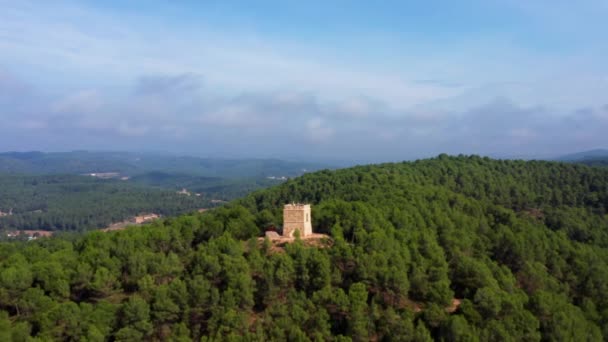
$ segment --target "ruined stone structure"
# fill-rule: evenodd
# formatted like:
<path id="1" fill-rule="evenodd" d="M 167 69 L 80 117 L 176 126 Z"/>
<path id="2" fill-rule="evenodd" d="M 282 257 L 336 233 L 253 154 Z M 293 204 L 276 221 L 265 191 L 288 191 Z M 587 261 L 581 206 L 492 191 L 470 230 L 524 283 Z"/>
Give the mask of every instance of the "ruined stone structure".
<path id="1" fill-rule="evenodd" d="M 141 224 L 160 218 L 159 214 L 151 213 L 149 214 L 142 214 L 134 218 L 134 222 L 137 224 Z"/>
<path id="2" fill-rule="evenodd" d="M 283 217 L 283 236 L 291 238 L 293 237 L 296 230 L 300 231 L 300 237 L 304 237 L 312 234 L 311 212 L 311 208 L 309 204 L 288 204 L 284 206 Z"/>

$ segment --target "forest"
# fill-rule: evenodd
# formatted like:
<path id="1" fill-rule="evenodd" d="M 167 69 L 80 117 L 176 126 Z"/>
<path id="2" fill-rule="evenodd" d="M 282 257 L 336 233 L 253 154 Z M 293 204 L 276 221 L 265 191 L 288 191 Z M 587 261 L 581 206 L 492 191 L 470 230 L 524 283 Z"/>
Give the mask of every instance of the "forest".
<path id="1" fill-rule="evenodd" d="M 279 184 L 283 181 L 264 177 L 251 177 L 233 178 L 211 177 L 199 176 L 187 174 L 178 174 L 156 171 L 135 175 L 129 179 L 129 183 L 133 183 L 145 186 L 156 187 L 162 189 L 180 190 L 185 189 L 193 193 L 198 193 L 208 199 L 218 199 L 223 201 L 227 201 L 245 196 L 251 192 Z"/>
<path id="2" fill-rule="evenodd" d="M 101 152 L 76 151 L 57 153 L 29 152 L 10 152 L 0 153 L 0 230 L 32 230 L 81 231 L 105 227 L 143 213 L 153 212 L 164 216 L 181 214 L 203 208 L 211 208 L 230 200 L 244 196 L 251 192 L 284 182 L 279 177 L 293 177 L 321 167 L 316 164 L 267 159 L 248 159 L 236 160 L 203 158 L 154 153 Z M 184 189 L 190 196 L 175 194 Z M 91 174 L 96 174 L 98 179 L 91 178 Z"/>
<path id="3" fill-rule="evenodd" d="M 608 165 L 608 158 L 589 158 L 591 159 L 586 159 L 579 161 L 576 162 L 579 163 L 590 166 L 605 167 L 607 167 Z"/>
<path id="4" fill-rule="evenodd" d="M 0 340 L 5 341 L 161 341 L 329 341 L 608 341 L 608 169 L 556 162 L 494 160 L 482 157 L 441 155 L 433 159 L 366 166 L 307 174 L 209 211 L 160 220 L 148 225 L 111 233 L 91 232 L 25 242 L 0 242 Z M 311 247 L 298 240 L 277 251 L 268 239 L 258 241 L 266 226 L 281 225 L 282 205 L 291 202 L 311 203 L 314 230 L 332 236 L 327 246 Z"/>
<path id="5" fill-rule="evenodd" d="M 12 230 L 17 229 L 80 231 L 107 227 L 111 224 L 125 220 L 142 213 L 154 213 L 164 216 L 172 216 L 187 213 L 202 208 L 215 206 L 208 198 L 181 195 L 172 191 L 132 184 L 117 180 L 106 180 L 83 176 L 61 175 L 28 176 L 24 175 L 0 175 L 0 211 L 8 215 L 0 217 L 0 229 Z"/>

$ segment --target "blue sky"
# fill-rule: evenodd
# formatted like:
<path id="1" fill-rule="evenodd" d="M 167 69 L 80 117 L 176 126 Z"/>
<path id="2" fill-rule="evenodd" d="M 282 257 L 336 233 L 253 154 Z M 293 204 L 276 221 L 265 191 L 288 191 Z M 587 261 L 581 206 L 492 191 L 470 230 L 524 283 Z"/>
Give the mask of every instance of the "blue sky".
<path id="1" fill-rule="evenodd" d="M 216 157 L 273 157 L 293 159 L 379 161 L 418 158 L 443 153 L 473 153 L 498 156 L 548 156 L 587 149 L 607 147 L 608 115 L 608 0 L 564 1 L 560 0 L 412 1 L 59 1 L 0 0 L 0 150 L 156 150 Z"/>

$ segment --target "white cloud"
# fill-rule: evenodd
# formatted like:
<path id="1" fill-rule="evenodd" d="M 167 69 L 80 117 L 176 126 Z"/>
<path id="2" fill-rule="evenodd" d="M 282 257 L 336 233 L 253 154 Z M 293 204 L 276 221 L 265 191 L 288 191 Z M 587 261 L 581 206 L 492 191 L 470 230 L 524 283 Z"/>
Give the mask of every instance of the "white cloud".
<path id="1" fill-rule="evenodd" d="M 137 17 L 113 18 L 113 13 L 97 12 L 73 5 L 39 4 L 20 11 L 25 5 L 21 2 L 8 2 L 6 6 L 15 10 L 0 13 L 0 49 L 4 52 L 0 59 L 0 63 L 27 65 L 46 72 L 90 79 L 100 83 L 121 82 L 147 74 L 199 74 L 219 92 L 274 91 L 286 89 L 290 91 L 314 93 L 324 101 L 333 102 L 341 98 L 347 105 L 361 95 L 380 100 L 390 107 L 403 109 L 422 103 L 456 96 L 464 91 L 463 87 L 446 87 L 444 83 L 421 83 L 415 80 L 420 73 L 411 62 L 414 57 L 424 58 L 419 51 L 413 58 L 400 50 L 404 63 L 391 70 L 384 70 L 381 61 L 361 61 L 356 64 L 343 63 L 331 47 L 292 43 L 245 32 L 224 32 L 200 25 L 189 31 L 163 31 Z M 448 54 L 440 59 L 434 58 L 427 69 L 462 69 L 473 71 L 487 62 L 478 60 L 471 63 L 469 56 Z M 477 78 L 478 73 L 466 75 L 470 79 Z M 446 62 L 451 59 L 450 66 L 446 68 Z"/>
<path id="2" fill-rule="evenodd" d="M 576 143 L 580 145 L 607 143 L 600 128 L 607 128 L 608 109 L 597 109 L 606 104 L 608 67 L 602 58 L 606 48 L 583 39 L 586 49 L 552 53 L 528 47 L 507 34 L 471 35 L 440 47 L 432 42 L 392 40 L 369 47 L 379 37 L 371 33 L 358 45 L 344 51 L 330 45 L 299 41 L 239 28 L 213 27 L 202 24 L 162 26 L 132 12 L 119 13 L 90 8 L 80 2 L 0 1 L 0 65 L 11 72 L 0 72 L 0 101 L 3 105 L 2 119 L 13 118 L 19 129 L 47 131 L 49 142 L 52 135 L 78 143 L 100 135 L 102 143 L 174 141 L 196 142 L 221 149 L 237 140 L 245 154 L 258 148 L 279 150 L 284 141 L 300 142 L 319 148 L 319 153 L 375 156 L 374 147 L 386 154 L 453 152 L 516 151 L 522 141 L 540 150 Z M 562 2 L 551 15 L 538 14 L 539 5 L 521 8 L 533 18 L 540 18 L 538 34 L 553 30 L 559 18 L 569 18 Z M 591 31 L 575 14 L 584 34 Z M 591 21 L 600 26 L 595 13 Z M 569 50 L 567 40 L 560 50 Z"/>
<path id="3" fill-rule="evenodd" d="M 57 113 L 68 113 L 85 114 L 97 111 L 103 104 L 100 94 L 94 90 L 84 90 L 69 94 L 63 98 L 51 104 L 51 111 Z"/>
<path id="4" fill-rule="evenodd" d="M 251 110 L 248 106 L 240 104 L 228 104 L 203 115 L 200 120 L 203 124 L 215 126 L 234 127 L 247 127 L 252 128 L 255 126 L 263 125 L 264 122 L 257 112 Z M 266 123 L 270 125 L 270 122 Z"/>
<path id="5" fill-rule="evenodd" d="M 313 117 L 308 120 L 306 124 L 306 127 L 308 131 L 308 136 L 311 142 L 316 143 L 325 143 L 333 137 L 334 133 L 334 129 L 327 124 L 322 118 L 317 117 Z"/>
<path id="6" fill-rule="evenodd" d="M 132 137 L 139 137 L 144 135 L 150 131 L 150 129 L 148 126 L 140 124 L 135 124 L 123 121 L 118 124 L 117 131 L 122 135 Z"/>
<path id="7" fill-rule="evenodd" d="M 22 121 L 19 124 L 20 128 L 22 128 L 26 130 L 42 130 L 48 128 L 48 124 L 45 120 L 27 119 Z"/>

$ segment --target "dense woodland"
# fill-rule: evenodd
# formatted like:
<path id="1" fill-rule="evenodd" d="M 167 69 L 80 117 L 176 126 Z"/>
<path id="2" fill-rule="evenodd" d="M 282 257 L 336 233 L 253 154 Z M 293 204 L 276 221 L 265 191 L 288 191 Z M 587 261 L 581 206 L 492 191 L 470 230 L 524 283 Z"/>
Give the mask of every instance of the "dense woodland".
<path id="1" fill-rule="evenodd" d="M 186 189 L 192 193 L 196 193 L 200 194 L 207 199 L 218 199 L 223 201 L 227 201 L 238 198 L 243 197 L 251 192 L 282 183 L 282 180 L 270 179 L 263 177 L 224 178 L 218 177 L 214 177 L 196 176 L 188 174 L 175 174 L 156 171 L 137 175 L 129 179 L 129 182 L 147 186 L 157 187 L 163 189 L 170 189 L 177 190 Z"/>
<path id="2" fill-rule="evenodd" d="M 98 232 L 33 241 L 0 243 L 0 341 L 51 340 L 94 341 L 189 340 L 398 341 L 608 341 L 608 170 L 573 164 L 492 160 L 475 156 L 441 157 L 409 163 L 386 164 L 312 173 L 207 212 L 158 221 L 150 225 L 111 233 Z M 279 223 L 282 204 L 295 201 L 312 203 L 314 229 L 332 235 L 331 248 L 308 247 L 300 240 L 278 251 L 267 241 L 257 242 L 265 226 Z M 462 300 L 458 307 L 451 307 L 454 299 Z"/>
<path id="3" fill-rule="evenodd" d="M 592 159 L 587 159 L 579 161 L 576 162 L 578 163 L 590 166 L 604 167 L 608 167 L 608 158 L 590 158 Z"/>
<path id="4" fill-rule="evenodd" d="M 17 175 L 0 175 L 0 210 L 6 214 L 13 212 L 10 216 L 0 217 L 0 229 L 23 229 L 77 231 L 107 227 L 112 223 L 119 222 L 142 213 L 155 213 L 165 216 L 182 214 L 214 205 L 208 199 L 178 194 L 174 191 L 164 190 L 130 184 L 123 181 L 95 179 L 91 177 L 64 175 L 33 176 Z"/>
<path id="5" fill-rule="evenodd" d="M 269 177 L 301 175 L 306 170 L 318 169 L 320 165 L 268 159 L 231 160 L 176 156 L 168 154 L 76 151 L 63 153 L 21 152 L 0 153 L 0 229 L 17 229 L 79 231 L 106 227 L 112 223 L 119 222 L 144 212 L 152 212 L 164 215 L 178 215 L 202 208 L 211 208 L 233 199 L 242 197 L 253 191 L 265 188 L 283 182 Z M 109 173 L 107 180 L 86 178 L 82 174 Z M 185 188 L 193 197 L 174 194 Z M 10 213 L 12 208 L 13 215 L 5 216 L 1 213 Z"/>

